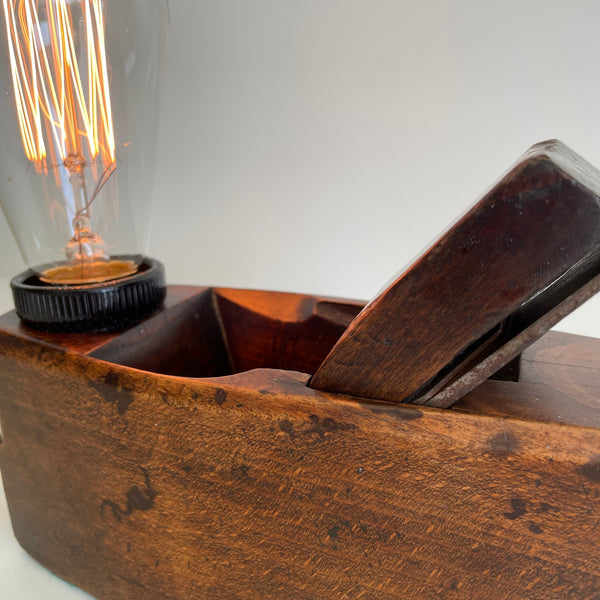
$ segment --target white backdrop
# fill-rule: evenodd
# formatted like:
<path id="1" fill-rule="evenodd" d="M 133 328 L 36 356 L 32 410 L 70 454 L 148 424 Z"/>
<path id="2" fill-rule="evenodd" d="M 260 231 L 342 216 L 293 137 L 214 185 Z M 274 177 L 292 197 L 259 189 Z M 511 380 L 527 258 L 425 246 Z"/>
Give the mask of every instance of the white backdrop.
<path id="1" fill-rule="evenodd" d="M 556 136 L 600 167 L 600 4 L 589 0 L 508 0 L 493 3 L 480 0 L 430 0 L 423 2 L 392 0 L 172 0 L 168 86 L 162 134 L 151 254 L 165 262 L 170 282 L 285 290 L 369 299 L 458 215 L 485 191 L 531 143 Z M 0 517 L 0 578 L 3 598 L 41 598 L 27 587 L 36 578 L 22 570 L 29 564 L 10 537 L 7 520 Z M 558 328 L 600 337 L 600 301 L 596 298 Z M 5 279 L 25 268 L 5 222 L 0 215 L 0 277 Z M 75 598 L 79 594 L 58 580 L 52 580 L 56 590 L 44 580 L 44 598 Z M 0 295 L 0 308 L 10 307 L 6 282 Z"/>

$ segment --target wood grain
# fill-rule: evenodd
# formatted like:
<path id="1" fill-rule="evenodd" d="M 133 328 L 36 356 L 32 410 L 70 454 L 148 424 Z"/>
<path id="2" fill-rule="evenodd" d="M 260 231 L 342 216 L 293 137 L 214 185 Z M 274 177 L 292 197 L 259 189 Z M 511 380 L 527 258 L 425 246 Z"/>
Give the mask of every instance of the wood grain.
<path id="1" fill-rule="evenodd" d="M 312 374 L 316 371 L 334 345 L 365 304 L 352 301 L 332 301 L 326 298 L 297 294 L 277 293 L 261 291 L 215 289 L 215 297 L 235 373 L 263 367 L 291 370 Z"/>
<path id="2" fill-rule="evenodd" d="M 102 600 L 362 599 L 451 600 L 596 600 L 600 586 L 600 539 L 595 533 L 600 517 L 600 432 L 597 427 L 600 341 L 572 336 L 549 334 L 522 357 L 520 382 L 491 382 L 474 390 L 455 410 L 411 406 L 321 392 L 307 387 L 310 374 L 265 368 L 219 377 L 182 377 L 141 370 L 84 354 L 82 340 L 34 335 L 15 325 L 10 315 L 0 319 L 0 418 L 5 439 L 0 443 L 0 465 L 14 530 L 21 545 L 43 565 Z M 314 313 L 300 297 L 266 296 L 223 290 L 219 294 L 249 311 L 234 311 L 253 322 L 257 314 L 280 314 L 281 323 L 304 322 Z M 176 322 L 193 305 L 207 292 L 200 288 L 175 300 L 170 294 L 165 323 Z M 148 336 L 158 335 L 161 348 L 177 344 L 185 327 L 180 323 L 169 341 L 165 328 L 148 327 Z M 328 301 L 332 324 L 352 309 Z"/>
<path id="3" fill-rule="evenodd" d="M 453 409 L 505 418 L 517 418 L 546 423 L 560 423 L 600 429 L 600 372 L 598 368 L 600 353 L 600 340 L 552 331 L 524 352 L 520 362 L 520 372 L 518 382 L 488 380 L 455 404 Z"/>
<path id="4" fill-rule="evenodd" d="M 205 377 L 231 374 L 233 370 L 213 294 L 213 290 L 209 288 L 186 288 L 177 288 L 179 301 L 162 310 L 158 314 L 118 336 L 113 337 L 95 348 L 89 353 L 92 357 L 144 370 L 159 372 L 164 374 L 193 377 Z"/>
<path id="5" fill-rule="evenodd" d="M 449 406 L 509 361 L 586 298 L 600 289 L 600 172 L 556 140 L 534 146 L 518 163 L 411 267 L 403 273 L 355 319 L 311 380 L 311 388 L 391 401 Z"/>

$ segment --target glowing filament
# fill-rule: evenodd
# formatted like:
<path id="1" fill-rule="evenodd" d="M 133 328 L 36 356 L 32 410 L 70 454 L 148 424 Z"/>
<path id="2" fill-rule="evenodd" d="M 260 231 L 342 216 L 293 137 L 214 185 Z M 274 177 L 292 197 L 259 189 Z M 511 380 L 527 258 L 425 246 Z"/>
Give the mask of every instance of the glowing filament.
<path id="1" fill-rule="evenodd" d="M 107 66 L 102 0 L 3 0 L 8 43 L 8 56 L 11 69 L 17 116 L 24 150 L 28 159 L 34 162 L 38 170 L 46 170 L 46 158 L 50 151 L 50 160 L 63 163 L 70 157 L 101 157 L 105 170 L 115 163 L 115 146 Z M 78 6 L 81 18 L 73 18 L 72 5 Z M 80 41 L 81 50 L 76 53 L 76 40 Z"/>

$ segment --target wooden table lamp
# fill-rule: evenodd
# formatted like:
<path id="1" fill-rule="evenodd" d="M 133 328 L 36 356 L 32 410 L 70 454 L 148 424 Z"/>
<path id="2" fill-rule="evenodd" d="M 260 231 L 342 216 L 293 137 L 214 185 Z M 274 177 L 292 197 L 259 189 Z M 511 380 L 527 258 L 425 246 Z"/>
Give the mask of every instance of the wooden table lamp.
<path id="1" fill-rule="evenodd" d="M 23 325 L 14 311 L 0 318 L 0 465 L 15 535 L 23 547 L 45 567 L 102 600 L 275 599 L 373 599 L 590 600 L 600 597 L 600 354 L 600 340 L 546 331 L 600 287 L 600 172 L 555 140 L 536 145 L 414 264 L 370 304 L 284 293 L 193 287 L 169 287 L 162 310 L 131 328 L 110 333 L 49 333 Z"/>

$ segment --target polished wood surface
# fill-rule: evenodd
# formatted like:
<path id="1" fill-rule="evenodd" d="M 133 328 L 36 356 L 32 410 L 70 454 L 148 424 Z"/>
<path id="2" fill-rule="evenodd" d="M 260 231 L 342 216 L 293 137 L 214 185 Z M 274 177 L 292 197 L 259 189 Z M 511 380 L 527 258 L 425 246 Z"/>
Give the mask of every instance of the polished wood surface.
<path id="1" fill-rule="evenodd" d="M 311 380 L 311 388 L 397 402 L 408 402 L 447 407 L 484 381 L 600 288 L 600 172 L 561 143 L 554 140 L 533 146 L 515 166 L 473 207 L 355 319 Z"/>
<path id="2" fill-rule="evenodd" d="M 296 294 L 274 293 L 263 291 L 229 290 L 217 289 L 214 294 L 221 318 L 228 349 L 232 358 L 234 373 L 264 367 L 299 371 L 311 374 L 315 372 L 330 350 L 363 307 L 365 303 L 352 301 L 332 301 L 328 299 Z"/>
<path id="3" fill-rule="evenodd" d="M 487 381 L 450 409 L 404 405 L 317 391 L 307 386 L 311 373 L 298 368 L 327 353 L 361 304 L 289 294 L 171 287 L 164 311 L 120 336 L 97 336 L 86 340 L 30 331 L 9 315 L 0 318 L 0 465 L 15 535 L 24 548 L 43 565 L 102 600 L 275 599 L 368 599 L 593 600 L 600 590 L 600 538 L 594 533 L 600 519 L 600 340 L 550 333 L 521 356 L 519 382 Z M 287 338 L 298 353 L 287 353 L 286 369 L 274 368 Z M 192 357 L 180 376 L 176 357 Z M 255 364 L 247 345 L 257 348 Z M 262 367 L 239 372 L 238 366 Z"/>

